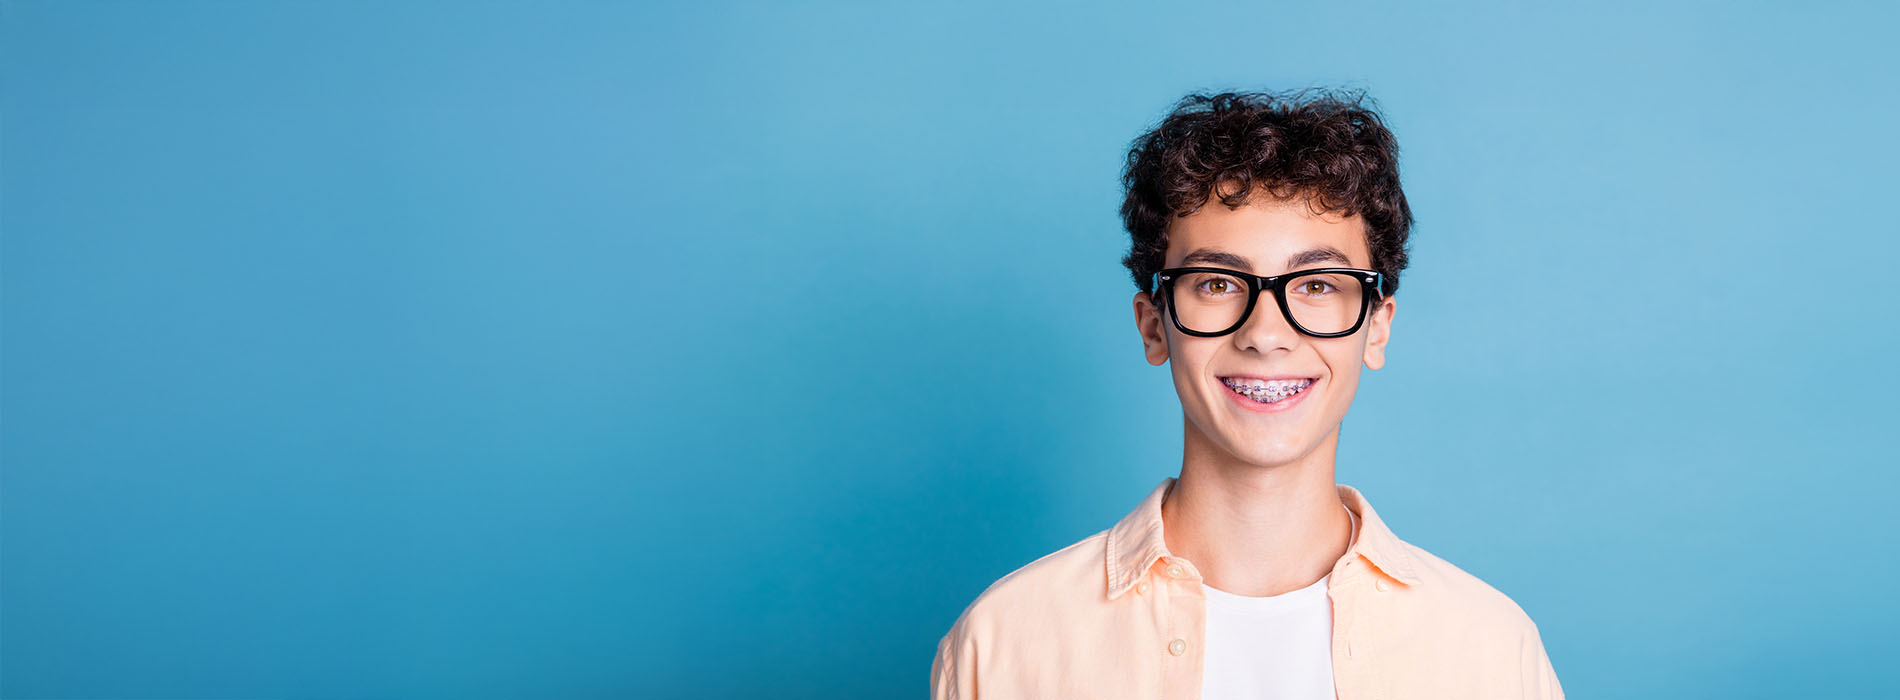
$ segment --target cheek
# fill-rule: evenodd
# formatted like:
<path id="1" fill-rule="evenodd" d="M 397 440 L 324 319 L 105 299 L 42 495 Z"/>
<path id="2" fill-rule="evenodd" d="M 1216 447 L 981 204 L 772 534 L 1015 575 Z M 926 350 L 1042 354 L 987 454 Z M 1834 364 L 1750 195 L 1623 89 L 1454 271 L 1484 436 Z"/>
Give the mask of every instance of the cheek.
<path id="1" fill-rule="evenodd" d="M 1359 378 L 1363 370 L 1366 359 L 1366 352 L 1364 343 L 1355 343 L 1336 354 L 1329 356 L 1327 360 L 1329 373 L 1331 372 L 1334 385 L 1346 395 L 1350 395 L 1356 387 Z"/>
<path id="2" fill-rule="evenodd" d="M 1335 348 L 1329 348 L 1325 356 L 1329 368 L 1336 373 L 1347 373 L 1355 370 L 1361 366 L 1367 357 L 1367 344 L 1364 339 L 1366 335 L 1363 331 L 1359 334 L 1355 335 L 1351 342 L 1342 344 Z"/>
<path id="3" fill-rule="evenodd" d="M 1208 349 L 1197 343 L 1182 342 L 1181 337 L 1175 336 L 1170 352 L 1170 361 L 1174 375 L 1179 378 L 1188 378 L 1205 375 L 1210 359 Z"/>
<path id="4" fill-rule="evenodd" d="M 1185 398 L 1207 393 L 1206 383 L 1208 379 L 1208 359 L 1202 354 L 1196 353 L 1194 348 L 1177 345 L 1169 360 L 1172 375 L 1178 394 Z"/>
<path id="5" fill-rule="evenodd" d="M 1175 355 L 1170 358 L 1171 375 L 1180 393 L 1187 394 L 1191 392 L 1195 386 L 1197 372 L 1194 365 L 1179 355 Z"/>

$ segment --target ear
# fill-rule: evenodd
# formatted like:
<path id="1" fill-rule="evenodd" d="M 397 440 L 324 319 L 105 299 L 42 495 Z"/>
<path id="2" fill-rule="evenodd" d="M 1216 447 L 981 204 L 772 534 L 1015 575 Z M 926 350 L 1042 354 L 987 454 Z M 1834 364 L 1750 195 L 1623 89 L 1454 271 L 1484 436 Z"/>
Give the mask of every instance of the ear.
<path id="1" fill-rule="evenodd" d="M 1386 346 L 1389 341 L 1392 321 L 1396 311 L 1396 296 L 1386 298 L 1374 308 L 1368 321 L 1367 340 L 1363 357 L 1366 367 L 1375 371 L 1382 368 L 1385 363 Z"/>
<path id="2" fill-rule="evenodd" d="M 1151 365 L 1160 366 L 1169 360 L 1169 350 L 1164 318 L 1161 311 L 1146 292 L 1137 291 L 1134 296 L 1133 306 L 1136 322 L 1144 347 L 1145 358 Z"/>

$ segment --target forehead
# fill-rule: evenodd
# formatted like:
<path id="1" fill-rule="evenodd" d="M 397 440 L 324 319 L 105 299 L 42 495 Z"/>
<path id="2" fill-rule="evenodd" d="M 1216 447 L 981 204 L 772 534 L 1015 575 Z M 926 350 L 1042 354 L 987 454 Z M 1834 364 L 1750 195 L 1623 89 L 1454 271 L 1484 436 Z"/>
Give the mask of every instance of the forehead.
<path id="1" fill-rule="evenodd" d="M 1165 266 L 1182 266 L 1183 257 L 1198 250 L 1213 249 L 1243 258 L 1252 265 L 1215 265 L 1238 267 L 1260 273 L 1270 273 L 1298 267 L 1333 266 L 1370 268 L 1370 255 L 1365 236 L 1363 219 L 1358 216 L 1345 217 L 1335 212 L 1314 215 L 1304 200 L 1281 200 L 1256 195 L 1248 204 L 1232 209 L 1212 197 L 1193 214 L 1172 220 Z M 1313 265 L 1299 264 L 1289 267 L 1289 260 L 1309 251 L 1331 247 L 1345 254 L 1349 262 L 1330 260 Z"/>

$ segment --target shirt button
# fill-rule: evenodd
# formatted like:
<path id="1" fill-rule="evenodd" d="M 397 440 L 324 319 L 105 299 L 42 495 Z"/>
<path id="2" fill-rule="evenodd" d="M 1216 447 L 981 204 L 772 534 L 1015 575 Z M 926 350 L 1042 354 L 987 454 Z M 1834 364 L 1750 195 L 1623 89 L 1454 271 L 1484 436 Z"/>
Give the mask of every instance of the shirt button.
<path id="1" fill-rule="evenodd" d="M 1140 594 L 1146 594 L 1149 590 L 1150 584 L 1144 581 L 1137 584 L 1136 590 Z"/>
<path id="2" fill-rule="evenodd" d="M 1184 654 L 1186 647 L 1186 643 L 1182 638 L 1177 638 L 1169 643 L 1169 650 L 1171 654 L 1178 656 Z"/>
<path id="3" fill-rule="evenodd" d="M 1184 576 L 1184 569 L 1177 564 L 1168 566 L 1168 573 L 1174 577 L 1179 578 Z"/>
<path id="4" fill-rule="evenodd" d="M 1381 579 L 1376 582 L 1376 586 L 1379 591 L 1385 591 L 1389 590 L 1389 585 L 1387 581 Z"/>

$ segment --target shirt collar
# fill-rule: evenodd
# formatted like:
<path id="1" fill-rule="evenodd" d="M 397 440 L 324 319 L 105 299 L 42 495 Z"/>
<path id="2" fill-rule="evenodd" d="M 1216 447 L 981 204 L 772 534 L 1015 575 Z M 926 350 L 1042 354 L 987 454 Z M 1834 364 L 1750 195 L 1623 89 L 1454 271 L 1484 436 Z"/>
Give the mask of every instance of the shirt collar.
<path id="1" fill-rule="evenodd" d="M 1176 477 L 1167 477 L 1132 511 L 1108 531 L 1106 542 L 1106 569 L 1108 596 L 1111 600 L 1132 587 L 1157 560 L 1171 555 L 1165 546 L 1161 513 L 1161 502 L 1176 481 Z M 1404 543 L 1386 527 L 1362 493 L 1351 485 L 1335 484 L 1341 503 L 1359 517 L 1359 528 L 1342 562 L 1361 555 L 1387 575 L 1407 585 L 1417 584 L 1422 580 L 1415 572 L 1414 560 Z"/>

